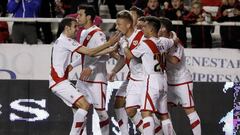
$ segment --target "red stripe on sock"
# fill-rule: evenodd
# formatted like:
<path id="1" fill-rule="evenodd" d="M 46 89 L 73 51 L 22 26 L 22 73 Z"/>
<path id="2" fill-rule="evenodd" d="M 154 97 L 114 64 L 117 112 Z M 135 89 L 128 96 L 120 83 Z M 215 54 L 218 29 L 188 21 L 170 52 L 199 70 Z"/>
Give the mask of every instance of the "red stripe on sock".
<path id="1" fill-rule="evenodd" d="M 193 129 L 200 124 L 200 120 L 198 120 L 194 121 L 191 125 L 192 129 Z"/>
<path id="2" fill-rule="evenodd" d="M 122 119 L 118 121 L 118 124 L 120 128 L 123 124 L 123 123 Z"/>
<path id="3" fill-rule="evenodd" d="M 136 126 L 138 128 L 142 125 L 143 121 L 141 119 Z"/>
<path id="4" fill-rule="evenodd" d="M 159 126 L 155 129 L 155 133 L 158 133 L 162 128 L 163 127 Z"/>
<path id="5" fill-rule="evenodd" d="M 75 128 L 81 128 L 83 124 L 83 122 L 76 122 Z"/>
<path id="6" fill-rule="evenodd" d="M 143 125 L 143 129 L 144 129 L 150 126 L 150 122 L 145 123 Z"/>
<path id="7" fill-rule="evenodd" d="M 101 128 L 109 124 L 109 119 L 108 119 L 104 121 L 101 121 L 100 124 L 100 128 Z"/>

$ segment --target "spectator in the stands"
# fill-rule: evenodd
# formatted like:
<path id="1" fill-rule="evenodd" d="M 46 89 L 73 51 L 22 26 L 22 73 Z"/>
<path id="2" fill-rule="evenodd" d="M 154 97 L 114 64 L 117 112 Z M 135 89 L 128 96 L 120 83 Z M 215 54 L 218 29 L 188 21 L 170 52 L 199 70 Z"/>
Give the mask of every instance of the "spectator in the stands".
<path id="1" fill-rule="evenodd" d="M 212 48 L 212 35 L 211 37 L 212 26 L 200 25 L 191 25 L 190 27 L 191 31 L 192 39 L 191 43 L 193 48 Z M 203 10 L 201 3 L 198 1 L 194 1 L 191 6 L 191 11 L 188 15 L 183 17 L 183 20 L 184 24 L 188 24 L 186 25 L 193 24 L 198 22 L 202 22 L 210 20 L 212 18 L 211 14 Z"/>
<path id="2" fill-rule="evenodd" d="M 13 17 L 20 18 L 34 18 L 38 16 L 38 13 L 41 2 L 41 0 L 9 0 L 7 7 L 8 11 L 8 12 L 13 14 Z M 12 29 L 12 42 L 15 43 L 24 43 L 25 40 L 27 44 L 37 44 L 37 32 L 36 23 L 34 22 L 14 22 Z"/>
<path id="3" fill-rule="evenodd" d="M 8 26 L 7 22 L 3 21 L 0 21 L 0 43 L 6 43 L 8 41 L 9 37 L 9 33 Z M 0 17 L 4 17 L 3 16 L 4 11 L 2 6 L 0 4 Z"/>
<path id="4" fill-rule="evenodd" d="M 51 30 L 51 23 L 47 22 L 39 22 L 37 23 L 38 37 L 40 40 L 41 38 L 44 44 L 50 44 L 53 40 L 53 34 Z M 56 17 L 55 10 L 55 1 L 53 0 L 42 0 L 39 12 L 39 17 L 48 18 L 52 17 L 52 18 Z M 42 32 L 43 34 L 40 33 Z"/>
<path id="5" fill-rule="evenodd" d="M 164 16 L 163 10 L 160 8 L 159 1 L 157 0 L 148 0 L 147 5 L 147 6 L 144 10 L 144 15 L 147 16 L 149 15 L 159 17 Z"/>
<path id="6" fill-rule="evenodd" d="M 122 2 L 123 3 L 118 3 L 114 0 L 105 0 L 105 1 L 107 5 L 109 10 L 110 16 L 112 19 L 116 19 L 117 10 L 116 5 L 117 4 L 123 4 L 126 10 L 129 10 L 130 9 L 132 5 L 132 1 L 130 0 L 123 0 L 118 2 Z M 113 32 L 116 31 L 116 27 L 115 29 L 116 25 L 114 23 L 113 25 L 109 30 L 109 32 Z"/>
<path id="7" fill-rule="evenodd" d="M 173 8 L 165 9 L 165 17 L 169 18 L 171 20 L 183 20 L 183 16 L 186 16 L 189 12 L 185 7 L 184 9 L 184 4 L 183 0 L 173 0 L 171 1 L 172 7 Z M 173 28 L 173 32 L 174 30 L 184 46 L 185 47 L 187 47 L 187 41 L 186 30 L 186 26 L 184 25 L 173 25 L 172 30 Z"/>
<path id="8" fill-rule="evenodd" d="M 56 7 L 55 9 L 56 13 L 56 17 L 62 18 L 63 17 L 67 16 L 67 15 L 76 13 L 78 9 L 78 6 L 81 4 L 89 4 L 88 1 L 89 0 L 55 0 Z"/>
<path id="9" fill-rule="evenodd" d="M 223 0 L 222 3 L 222 4 L 219 8 L 216 18 L 217 21 L 220 22 L 240 22 L 240 2 L 237 0 Z M 240 38 L 239 34 L 240 30 L 240 26 L 220 26 L 220 33 L 222 41 L 222 47 L 229 48 L 236 48 L 240 49 Z"/>
<path id="10" fill-rule="evenodd" d="M 117 3 L 117 1 L 115 0 L 105 0 L 106 3 L 108 7 L 110 15 L 112 19 L 115 19 L 116 17 L 117 12 L 116 5 L 117 4 L 123 4 L 126 10 L 129 10 L 132 6 L 132 1 L 130 0 L 119 0 L 118 2 L 119 2 L 121 3 Z"/>
<path id="11" fill-rule="evenodd" d="M 171 0 L 158 0 L 159 6 L 160 4 L 160 9 L 164 10 L 163 9 L 171 8 Z M 146 6 L 147 8 L 148 0 L 134 0 L 134 5 L 138 7 L 139 8 L 144 9 Z"/>

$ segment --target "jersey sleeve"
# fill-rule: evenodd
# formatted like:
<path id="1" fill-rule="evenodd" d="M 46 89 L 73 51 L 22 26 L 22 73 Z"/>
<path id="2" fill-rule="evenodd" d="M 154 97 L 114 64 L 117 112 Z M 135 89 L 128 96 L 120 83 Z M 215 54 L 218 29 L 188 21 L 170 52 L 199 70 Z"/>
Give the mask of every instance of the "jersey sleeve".
<path id="1" fill-rule="evenodd" d="M 170 49 L 169 53 L 170 55 L 175 57 L 179 59 L 180 60 L 181 60 L 183 53 L 184 49 L 183 51 L 183 47 L 182 47 L 178 45 L 179 46 L 175 46 Z"/>
<path id="2" fill-rule="evenodd" d="M 145 53 L 146 49 L 146 44 L 145 43 L 141 41 L 138 46 L 134 48 L 131 52 L 133 55 L 134 56 L 138 58 L 139 58 Z"/>
<path id="3" fill-rule="evenodd" d="M 75 40 L 71 39 L 67 39 L 67 41 L 61 45 L 65 46 L 64 47 L 72 52 L 74 52 L 80 48 L 81 47 L 83 46 L 80 44 Z"/>
<path id="4" fill-rule="evenodd" d="M 107 42 L 106 37 L 104 33 L 100 31 L 96 32 L 93 36 L 92 39 L 94 39 L 94 42 L 95 46 L 99 46 L 102 45 Z"/>
<path id="5" fill-rule="evenodd" d="M 164 51 L 166 52 L 169 51 L 170 48 L 173 47 L 174 43 L 173 39 L 163 38 L 165 37 L 160 37 L 159 39 L 161 43 L 164 47 Z"/>

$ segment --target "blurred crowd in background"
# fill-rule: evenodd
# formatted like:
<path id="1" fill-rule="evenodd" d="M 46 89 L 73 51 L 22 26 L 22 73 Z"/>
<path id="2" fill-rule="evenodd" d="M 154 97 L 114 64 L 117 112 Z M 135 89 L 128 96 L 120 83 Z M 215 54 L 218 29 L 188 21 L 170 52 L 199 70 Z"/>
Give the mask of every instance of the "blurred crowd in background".
<path id="1" fill-rule="evenodd" d="M 94 6 L 98 16 L 95 19 L 95 25 L 102 26 L 102 19 L 115 19 L 117 14 L 119 5 L 121 5 L 124 9 L 129 10 L 134 7 L 138 12 L 142 12 L 142 16 L 148 16 L 148 15 L 160 17 L 166 17 L 172 20 L 182 21 L 182 24 L 174 25 L 173 29 L 177 34 L 184 46 L 184 47 L 197 48 L 211 48 L 215 47 L 234 48 L 240 49 L 240 36 L 237 35 L 240 30 L 240 25 L 219 26 L 219 45 L 214 45 L 213 39 L 212 35 L 217 27 L 213 25 L 192 25 L 198 22 L 205 22 L 210 24 L 214 21 L 219 23 L 224 22 L 240 22 L 240 4 L 239 0 L 197 0 L 192 1 L 190 0 L 0 0 L 0 16 L 3 17 L 34 18 L 42 17 L 45 18 L 61 18 L 68 16 L 77 17 L 78 6 L 82 4 L 88 4 Z M 9 22 L 0 21 L 0 43 L 16 43 L 39 44 L 39 40 L 43 44 L 51 44 L 56 38 L 56 34 L 52 30 L 52 24 L 48 22 L 41 23 L 37 22 L 14 22 L 11 27 L 11 32 L 9 28 Z M 217 7 L 216 13 L 209 12 L 204 10 L 204 6 L 212 6 Z M 104 31 L 111 32 L 115 30 L 114 24 L 107 24 L 112 26 L 110 28 L 105 26 Z M 109 16 L 106 16 L 101 8 L 103 6 L 107 7 Z M 189 35 L 191 35 L 189 39 Z"/>

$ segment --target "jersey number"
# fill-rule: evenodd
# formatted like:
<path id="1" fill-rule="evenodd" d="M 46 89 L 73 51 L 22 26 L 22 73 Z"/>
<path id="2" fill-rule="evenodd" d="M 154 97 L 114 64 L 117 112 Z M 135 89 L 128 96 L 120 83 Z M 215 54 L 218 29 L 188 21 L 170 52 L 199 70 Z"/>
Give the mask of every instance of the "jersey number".
<path id="1" fill-rule="evenodd" d="M 154 67 L 154 71 L 157 72 L 158 72 L 162 71 L 165 66 L 165 56 L 164 58 L 165 54 L 163 53 L 164 54 L 158 53 L 156 54 L 154 54 L 154 60 L 157 60 L 158 62 Z"/>

